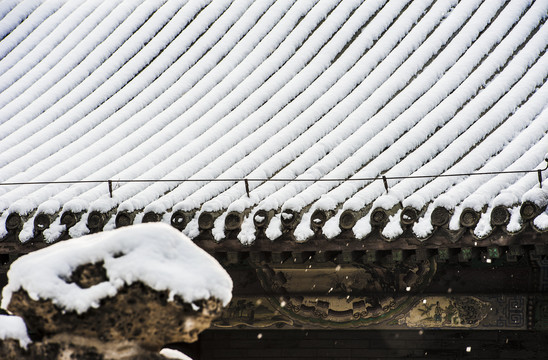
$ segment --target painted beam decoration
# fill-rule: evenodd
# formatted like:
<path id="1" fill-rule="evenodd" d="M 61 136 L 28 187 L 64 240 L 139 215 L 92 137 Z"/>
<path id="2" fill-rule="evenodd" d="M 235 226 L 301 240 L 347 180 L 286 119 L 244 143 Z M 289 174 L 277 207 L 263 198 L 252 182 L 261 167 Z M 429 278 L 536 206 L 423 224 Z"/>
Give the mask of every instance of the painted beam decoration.
<path id="1" fill-rule="evenodd" d="M 263 264 L 254 268 L 266 295 L 258 296 L 236 296 L 213 326 L 217 328 L 290 328 L 317 329 L 327 328 L 382 329 L 507 329 L 526 330 L 530 325 L 527 320 L 534 300 L 525 296 L 513 294 L 505 295 L 473 295 L 451 294 L 450 289 L 446 295 L 430 294 L 426 291 L 436 272 L 436 262 L 432 259 L 417 265 L 413 262 L 388 266 L 384 265 L 359 266 L 347 264 L 343 266 L 329 263 L 300 266 L 295 264 L 281 265 Z M 541 305 L 539 314 L 547 308 Z"/>
<path id="2" fill-rule="evenodd" d="M 340 308 L 341 298 L 334 296 L 312 299 L 308 304 L 309 308 L 320 309 L 310 314 L 299 311 L 300 309 L 292 306 L 288 308 L 284 298 L 256 297 L 235 298 L 219 319 L 213 322 L 212 327 L 222 329 L 236 328 L 243 329 L 259 329 L 263 328 L 282 329 L 331 329 L 335 328 L 370 329 L 458 329 L 481 330 L 527 330 L 527 297 L 523 296 L 410 296 L 405 307 L 392 309 L 369 317 L 354 316 L 360 309 L 352 306 L 356 303 L 365 302 L 365 298 L 353 299 L 354 303 Z M 548 309 L 546 300 L 536 312 L 542 322 L 537 322 L 537 330 L 547 330 Z M 340 311 L 346 308 L 348 317 L 325 316 L 334 306 Z"/>

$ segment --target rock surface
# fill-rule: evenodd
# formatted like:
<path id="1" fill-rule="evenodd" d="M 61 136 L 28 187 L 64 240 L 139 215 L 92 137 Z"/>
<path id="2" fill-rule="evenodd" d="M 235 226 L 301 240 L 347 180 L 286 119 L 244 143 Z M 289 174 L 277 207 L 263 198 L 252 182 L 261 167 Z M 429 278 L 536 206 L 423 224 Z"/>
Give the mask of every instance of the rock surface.
<path id="1" fill-rule="evenodd" d="M 156 291 L 139 282 L 119 289 L 115 297 L 103 299 L 99 308 L 92 308 L 83 314 L 59 309 L 51 300 L 34 300 L 22 289 L 13 294 L 7 310 L 23 318 L 28 327 L 31 338 L 38 339 L 62 333 L 67 333 L 107 341 L 132 341 L 144 348 L 159 351 L 164 344 L 178 342 L 196 342 L 199 333 L 209 327 L 212 320 L 219 316 L 222 308 L 222 303 L 214 298 L 191 304 L 185 303 L 177 296 L 172 301 L 168 301 L 168 293 Z M 70 280 L 82 287 L 89 287 L 105 280 L 101 263 L 84 265 L 75 270 Z"/>
<path id="2" fill-rule="evenodd" d="M 2 307 L 21 318 L 21 326 L 28 336 L 23 344 L 8 336 L 0 344 L 0 359 L 91 360 L 111 360 L 166 359 L 159 352 L 166 344 L 197 341 L 199 333 L 208 328 L 213 320 L 220 316 L 223 306 L 231 297 L 232 281 L 224 269 L 208 254 L 179 232 L 164 224 L 143 225 L 113 231 L 103 235 L 93 235 L 56 244 L 18 259 L 10 268 L 8 285 L 3 290 Z"/>
<path id="3" fill-rule="evenodd" d="M 20 347 L 17 341 L 12 340 L 0 341 L 0 358 L 4 360 L 64 360 L 68 359 L 87 360 L 166 360 L 166 358 L 159 354 L 142 348 L 133 342 L 103 342 L 98 340 L 67 334 L 59 334 L 50 338 L 46 338 L 40 342 L 34 342 L 25 349 Z"/>

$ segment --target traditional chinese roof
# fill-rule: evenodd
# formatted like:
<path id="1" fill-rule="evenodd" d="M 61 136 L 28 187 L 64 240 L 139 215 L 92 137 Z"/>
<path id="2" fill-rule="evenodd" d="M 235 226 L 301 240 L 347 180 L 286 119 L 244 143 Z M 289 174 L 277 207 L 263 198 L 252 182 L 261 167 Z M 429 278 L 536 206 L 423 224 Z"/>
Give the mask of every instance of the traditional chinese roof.
<path id="1" fill-rule="evenodd" d="M 302 241 L 314 239 L 371 239 L 388 242 L 404 237 L 422 241 L 436 235 L 485 239 L 495 235 L 548 231 L 548 186 L 545 156 L 548 149 L 548 42 L 548 0 L 458 0 L 276 1 L 96 0 L 80 1 L 2 0 L 0 8 L 0 238 L 43 239 L 48 242 L 136 223 L 166 221 L 191 237 L 252 244 L 259 239 Z"/>

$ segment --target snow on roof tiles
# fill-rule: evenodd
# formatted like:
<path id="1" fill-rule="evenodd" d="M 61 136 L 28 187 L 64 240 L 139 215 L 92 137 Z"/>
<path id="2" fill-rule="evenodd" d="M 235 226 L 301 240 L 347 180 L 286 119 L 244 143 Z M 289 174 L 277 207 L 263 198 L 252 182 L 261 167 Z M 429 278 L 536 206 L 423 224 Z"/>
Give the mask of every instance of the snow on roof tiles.
<path id="1" fill-rule="evenodd" d="M 546 179 L 540 189 L 537 172 L 515 172 L 544 168 L 548 141 L 548 25 L 548 0 L 526 1 L 387 0 L 205 1 L 168 0 L 4 1 L 0 3 L 0 187 L 0 239 L 14 235 L 24 242 L 42 236 L 49 242 L 139 222 L 166 221 L 191 237 L 236 238 L 246 245 L 261 235 L 273 240 L 284 235 L 302 242 L 314 236 L 364 238 L 375 233 L 389 241 L 407 233 L 422 240 L 444 227 L 447 231 L 468 229 L 475 237 L 486 238 L 498 228 L 511 234 L 530 226 L 537 231 L 548 230 Z"/>

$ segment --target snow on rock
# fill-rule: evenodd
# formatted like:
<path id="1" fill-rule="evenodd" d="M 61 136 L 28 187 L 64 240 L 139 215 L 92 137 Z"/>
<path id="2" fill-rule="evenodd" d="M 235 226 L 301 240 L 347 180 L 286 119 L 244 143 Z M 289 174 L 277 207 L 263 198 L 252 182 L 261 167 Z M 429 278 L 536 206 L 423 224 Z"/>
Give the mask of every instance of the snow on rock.
<path id="1" fill-rule="evenodd" d="M 160 355 L 164 356 L 166 358 L 170 359 L 187 360 L 191 360 L 193 359 L 178 350 L 167 348 L 165 348 L 160 351 Z"/>
<path id="2" fill-rule="evenodd" d="M 0 315 L 0 340 L 17 340 L 22 348 L 27 348 L 31 341 L 27 333 L 27 328 L 22 318 L 17 316 Z"/>
<path id="3" fill-rule="evenodd" d="M 65 310 L 83 313 L 91 307 L 98 308 L 101 300 L 107 297 L 113 297 L 121 287 L 137 282 L 141 282 L 158 291 L 169 291 L 170 300 L 179 295 L 186 303 L 213 297 L 221 300 L 225 306 L 231 300 L 232 281 L 224 269 L 208 254 L 193 244 L 191 240 L 167 224 L 159 223 L 148 223 L 86 236 L 68 241 L 55 244 L 17 259 L 12 265 L 8 273 L 9 282 L 2 292 L 2 307 L 7 308 L 13 293 L 23 288 L 33 300 L 44 299 L 51 299 L 53 303 Z M 109 280 L 84 289 L 66 280 L 80 264 L 103 262 Z"/>

